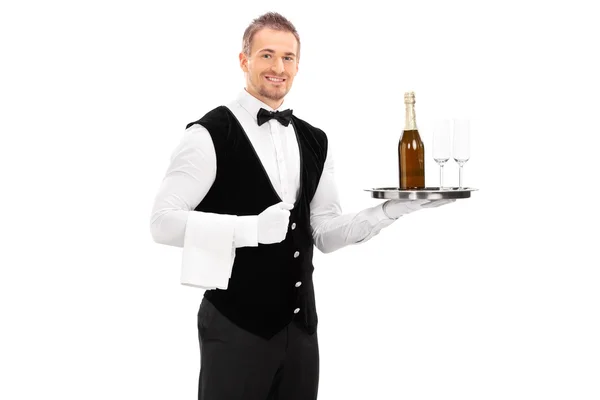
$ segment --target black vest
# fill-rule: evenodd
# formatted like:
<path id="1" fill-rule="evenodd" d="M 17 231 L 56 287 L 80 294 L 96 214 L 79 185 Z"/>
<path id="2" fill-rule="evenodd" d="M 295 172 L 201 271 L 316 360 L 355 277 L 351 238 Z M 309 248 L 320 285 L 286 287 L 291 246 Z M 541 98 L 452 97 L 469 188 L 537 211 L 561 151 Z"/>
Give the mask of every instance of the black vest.
<path id="1" fill-rule="evenodd" d="M 327 137 L 323 131 L 292 115 L 292 124 L 300 147 L 300 188 L 296 203 L 291 212 L 286 238 L 280 243 L 237 248 L 231 276 L 227 290 L 215 289 L 206 291 L 204 295 L 218 310 L 239 327 L 268 340 L 292 321 L 310 334 L 315 333 L 318 322 L 312 276 L 313 241 L 310 223 L 310 203 L 315 193 L 322 173 L 327 151 Z M 259 214 L 270 206 L 282 201 L 273 186 L 253 146 L 236 117 L 226 106 L 220 106 L 209 112 L 199 120 L 188 124 L 186 128 L 197 123 L 205 127 L 211 135 L 216 153 L 217 167 L 215 181 L 202 201 L 194 209 L 198 211 L 243 216 Z"/>

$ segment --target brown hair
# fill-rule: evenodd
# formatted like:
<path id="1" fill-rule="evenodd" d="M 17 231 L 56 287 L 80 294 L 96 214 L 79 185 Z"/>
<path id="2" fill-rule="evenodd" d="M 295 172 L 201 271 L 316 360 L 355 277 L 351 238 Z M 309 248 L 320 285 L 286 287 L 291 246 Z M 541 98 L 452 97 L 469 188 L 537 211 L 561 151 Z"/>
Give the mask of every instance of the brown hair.
<path id="1" fill-rule="evenodd" d="M 268 12 L 253 20 L 251 24 L 246 29 L 243 36 L 242 51 L 248 58 L 250 55 L 251 47 L 254 34 L 264 28 L 293 33 L 296 39 L 298 44 L 298 51 L 297 58 L 299 61 L 300 55 L 300 37 L 293 24 L 287 19 L 280 14 L 275 12 Z"/>

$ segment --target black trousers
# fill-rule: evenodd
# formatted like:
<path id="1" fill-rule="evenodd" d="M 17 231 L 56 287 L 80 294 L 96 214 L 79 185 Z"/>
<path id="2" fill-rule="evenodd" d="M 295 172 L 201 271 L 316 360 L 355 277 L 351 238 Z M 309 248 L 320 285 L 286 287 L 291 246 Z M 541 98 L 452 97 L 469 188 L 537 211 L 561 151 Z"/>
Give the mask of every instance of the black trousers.
<path id="1" fill-rule="evenodd" d="M 293 321 L 286 327 L 269 340 L 260 337 L 238 327 L 216 309 L 207 299 L 203 297 L 198 314 L 198 327 L 201 365 L 199 377 L 198 400 L 317 400 L 319 372 L 319 357 L 317 333 L 310 335 L 297 327 Z"/>

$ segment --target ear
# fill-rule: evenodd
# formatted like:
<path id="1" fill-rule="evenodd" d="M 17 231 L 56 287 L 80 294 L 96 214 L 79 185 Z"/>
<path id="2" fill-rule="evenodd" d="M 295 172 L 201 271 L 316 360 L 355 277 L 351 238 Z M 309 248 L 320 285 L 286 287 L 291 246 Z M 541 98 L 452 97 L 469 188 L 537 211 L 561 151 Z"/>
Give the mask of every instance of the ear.
<path id="1" fill-rule="evenodd" d="M 241 68 L 244 72 L 248 72 L 248 59 L 246 55 L 242 52 L 240 52 L 239 55 L 240 66 Z"/>

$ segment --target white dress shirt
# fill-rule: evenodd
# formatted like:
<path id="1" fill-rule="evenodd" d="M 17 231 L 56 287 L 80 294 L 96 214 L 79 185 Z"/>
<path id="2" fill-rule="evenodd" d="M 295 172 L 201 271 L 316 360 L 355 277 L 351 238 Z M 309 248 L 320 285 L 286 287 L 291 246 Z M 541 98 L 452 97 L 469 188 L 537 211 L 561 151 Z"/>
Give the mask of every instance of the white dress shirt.
<path id="1" fill-rule="evenodd" d="M 151 232 L 154 242 L 184 248 L 181 284 L 208 289 L 218 288 L 226 289 L 232 270 L 236 247 L 258 246 L 257 233 L 258 216 L 234 216 L 193 211 L 210 189 L 216 177 L 216 155 L 211 136 L 204 126 L 196 124 L 186 129 L 179 144 L 171 154 L 170 163 L 155 199 L 151 215 Z M 271 111 L 276 111 L 243 89 L 234 101 L 227 105 L 239 121 L 261 161 L 275 190 L 284 202 L 295 203 L 300 186 L 300 162 L 299 147 L 292 123 L 285 127 L 273 118 L 259 127 L 256 114 L 261 107 Z M 354 243 L 365 242 L 394 221 L 386 216 L 382 209 L 383 203 L 358 212 L 342 214 L 339 197 L 334 176 L 334 158 L 328 145 L 324 168 L 314 196 L 310 204 L 310 224 L 315 245 L 322 253 L 328 253 Z M 278 109 L 292 108 L 287 104 Z"/>

